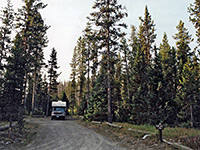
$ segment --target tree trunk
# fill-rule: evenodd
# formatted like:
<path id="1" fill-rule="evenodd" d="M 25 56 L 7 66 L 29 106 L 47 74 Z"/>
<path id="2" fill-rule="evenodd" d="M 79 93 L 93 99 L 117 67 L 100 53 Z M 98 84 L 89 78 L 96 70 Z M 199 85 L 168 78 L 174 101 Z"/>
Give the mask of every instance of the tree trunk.
<path id="1" fill-rule="evenodd" d="M 107 42 L 106 40 L 107 48 L 107 68 L 108 66 L 107 70 L 108 86 L 107 93 L 108 91 L 108 122 L 111 123 L 112 123 L 112 106 L 111 91 L 111 82 L 110 67 L 110 44 L 109 46 L 110 39 L 109 41 L 110 35 L 109 36 L 110 29 L 109 24 L 107 24 L 107 40 L 106 38 Z M 108 11 L 106 14 L 107 20 L 110 20 L 109 13 Z M 109 9 L 109 0 L 107 0 L 107 9 Z"/>
<path id="2" fill-rule="evenodd" d="M 22 108 L 26 111 L 27 110 L 26 106 L 27 104 L 26 99 L 26 95 L 27 91 L 26 93 L 28 79 L 28 75 L 25 73 L 24 85 L 23 90 L 23 94 L 22 99 L 24 108 Z"/>
<path id="3" fill-rule="evenodd" d="M 46 117 L 48 117 L 49 113 L 49 108 L 50 96 L 48 91 L 47 105 L 46 108 Z"/>
<path id="4" fill-rule="evenodd" d="M 10 111 L 9 120 L 9 124 L 8 137 L 11 138 L 12 126 L 12 116 L 11 111 L 12 113 L 12 108 Z"/>
<path id="5" fill-rule="evenodd" d="M 191 103 L 190 108 L 190 112 L 191 122 L 191 126 L 193 129 L 194 125 L 194 120 L 193 111 L 193 107 Z"/>
<path id="6" fill-rule="evenodd" d="M 126 70 L 126 75 L 127 89 L 128 98 L 130 101 L 131 97 L 130 99 L 130 94 L 129 83 L 130 85 L 129 78 L 129 72 L 128 67 L 127 56 L 126 49 L 125 52 L 125 56 Z"/>
<path id="7" fill-rule="evenodd" d="M 87 86 L 88 90 L 87 88 L 88 92 L 87 96 L 88 96 L 87 100 L 87 104 L 86 107 L 87 105 L 86 111 L 89 107 L 87 106 L 89 105 L 90 93 L 90 64 L 89 55 L 88 58 L 88 80 L 87 78 L 88 81 Z"/>
<path id="8" fill-rule="evenodd" d="M 33 85 L 32 98 L 32 116 L 34 114 L 35 102 L 36 88 L 36 71 L 35 69 L 33 80 Z"/>

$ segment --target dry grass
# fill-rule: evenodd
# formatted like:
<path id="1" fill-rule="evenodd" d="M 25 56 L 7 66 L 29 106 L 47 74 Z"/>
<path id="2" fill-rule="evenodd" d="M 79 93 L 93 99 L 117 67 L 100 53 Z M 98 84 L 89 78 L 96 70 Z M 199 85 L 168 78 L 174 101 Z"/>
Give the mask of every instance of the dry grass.
<path id="1" fill-rule="evenodd" d="M 135 143 L 132 141 L 136 141 L 140 140 L 140 142 L 148 146 L 153 145 L 160 145 L 158 138 L 158 130 L 154 127 L 156 126 L 148 125 L 136 125 L 125 123 L 113 123 L 124 127 L 122 129 L 110 127 L 111 126 L 106 125 L 106 123 L 98 124 L 93 124 L 90 122 L 83 122 L 82 120 L 81 124 L 82 124 L 89 128 L 93 129 L 98 132 L 115 140 L 122 141 L 124 140 L 127 143 L 122 143 L 122 145 L 125 145 L 129 144 L 130 145 Z M 176 142 L 194 149 L 196 150 L 200 149 L 200 130 L 194 129 L 189 129 L 177 127 L 173 128 L 168 127 L 163 130 L 163 138 L 172 142 Z M 144 133 L 138 132 L 135 130 L 139 130 L 141 131 L 155 133 L 155 135 L 153 135 L 145 140 L 141 141 L 141 138 L 146 134 Z M 161 143 L 161 148 L 165 147 L 165 149 L 169 149 L 171 148 L 167 146 L 163 146 Z M 129 128 L 134 129 L 134 131 L 128 131 Z"/>

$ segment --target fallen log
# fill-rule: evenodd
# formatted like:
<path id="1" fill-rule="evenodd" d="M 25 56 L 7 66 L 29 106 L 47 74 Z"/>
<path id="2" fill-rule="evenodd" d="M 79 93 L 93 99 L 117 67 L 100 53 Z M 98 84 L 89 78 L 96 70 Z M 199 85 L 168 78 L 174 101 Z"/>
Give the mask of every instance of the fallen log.
<path id="1" fill-rule="evenodd" d="M 4 125 L 6 126 L 0 126 L 0 131 L 4 131 L 9 129 L 11 127 L 8 125 Z M 13 124 L 12 127 L 15 127 L 16 125 L 17 124 Z"/>
<path id="2" fill-rule="evenodd" d="M 142 140 L 145 140 L 146 138 L 151 136 L 151 134 L 145 134 L 142 138 Z"/>
<path id="3" fill-rule="evenodd" d="M 4 126 L 0 127 L 0 131 L 4 131 L 8 129 L 9 129 L 9 125 Z"/>
<path id="4" fill-rule="evenodd" d="M 92 123 L 97 124 L 102 124 L 102 122 L 96 121 L 92 121 Z"/>
<path id="5" fill-rule="evenodd" d="M 107 122 L 106 124 L 112 127 L 119 128 L 121 129 L 123 127 L 121 126 Z"/>
<path id="6" fill-rule="evenodd" d="M 156 133 L 152 132 L 145 131 L 141 130 L 138 130 L 130 128 L 129 127 L 128 131 L 132 131 L 146 134 L 156 135 Z"/>
<path id="7" fill-rule="evenodd" d="M 163 142 L 167 143 L 167 144 L 172 146 L 173 147 L 177 149 L 184 150 L 194 150 L 186 146 L 180 145 L 182 144 L 174 143 L 170 142 L 164 139 L 163 138 Z"/>

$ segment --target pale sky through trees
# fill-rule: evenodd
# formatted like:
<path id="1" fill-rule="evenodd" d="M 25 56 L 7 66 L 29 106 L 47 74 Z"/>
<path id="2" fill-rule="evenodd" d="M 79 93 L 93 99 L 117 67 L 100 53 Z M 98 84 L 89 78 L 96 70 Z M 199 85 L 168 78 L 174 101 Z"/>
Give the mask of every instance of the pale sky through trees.
<path id="1" fill-rule="evenodd" d="M 48 36 L 49 42 L 48 47 L 44 50 L 46 60 L 48 59 L 52 48 L 55 47 L 58 53 L 58 64 L 60 67 L 59 71 L 63 73 L 59 76 L 59 81 L 68 81 L 71 72 L 70 63 L 73 55 L 73 51 L 77 41 L 83 30 L 85 29 L 87 21 L 86 17 L 92 12 L 93 12 L 92 7 L 95 0 L 43 0 L 44 3 L 49 5 L 41 12 L 46 24 L 52 26 L 48 31 Z M 149 11 L 156 26 L 156 30 L 157 36 L 156 41 L 156 45 L 159 46 L 163 36 L 164 32 L 166 32 L 168 36 L 171 46 L 175 46 L 175 42 L 172 37 L 177 32 L 176 27 L 181 19 L 185 23 L 185 27 L 189 29 L 190 34 L 192 34 L 195 39 L 195 30 L 191 22 L 189 22 L 189 14 L 187 8 L 191 3 L 193 4 L 195 0 L 119 0 L 118 2 L 123 5 L 127 7 L 128 17 L 123 21 L 128 24 L 128 28 L 126 31 L 128 37 L 130 37 L 131 29 L 130 31 L 130 26 L 134 24 L 137 28 L 140 24 L 139 17 L 144 17 L 145 5 L 147 5 Z M 10 0 L 14 6 L 15 10 L 18 8 L 21 8 L 22 0 Z M 0 8 L 5 7 L 8 0 L 0 0 Z M 194 41 L 191 45 L 191 47 L 194 47 L 195 43 Z"/>

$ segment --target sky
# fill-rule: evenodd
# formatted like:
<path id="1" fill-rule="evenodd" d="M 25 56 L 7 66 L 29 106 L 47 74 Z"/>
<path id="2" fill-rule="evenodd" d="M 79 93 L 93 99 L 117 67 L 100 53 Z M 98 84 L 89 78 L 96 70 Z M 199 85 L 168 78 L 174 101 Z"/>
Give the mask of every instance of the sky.
<path id="1" fill-rule="evenodd" d="M 48 39 L 49 40 L 48 47 L 44 51 L 45 59 L 49 61 L 49 56 L 53 47 L 57 50 L 58 65 L 61 67 L 57 70 L 61 73 L 58 80 L 63 82 L 69 80 L 71 72 L 70 63 L 73 55 L 73 51 L 78 39 L 82 35 L 82 31 L 85 29 L 87 21 L 86 17 L 93 11 L 92 7 L 94 3 L 94 0 L 43 0 L 44 3 L 49 5 L 41 11 L 42 16 L 46 24 L 51 26 L 47 33 Z M 144 17 L 144 12 L 146 4 L 153 20 L 156 25 L 156 32 L 157 36 L 156 45 L 159 46 L 163 36 L 164 32 L 166 32 L 168 36 L 169 41 L 172 46 L 175 46 L 175 42 L 172 37 L 177 32 L 176 27 L 180 20 L 185 21 L 185 26 L 193 36 L 195 39 L 195 30 L 191 22 L 189 22 L 189 14 L 187 9 L 190 5 L 190 3 L 194 3 L 195 0 L 118 0 L 118 2 L 126 7 L 128 15 L 128 17 L 122 20 L 129 26 L 125 31 L 127 33 L 127 37 L 130 37 L 131 30 L 131 25 L 135 25 L 138 29 L 140 22 L 138 17 Z M 15 10 L 23 5 L 22 0 L 11 0 Z M 0 0 L 0 9 L 6 6 L 8 0 Z M 195 42 L 191 44 L 192 48 L 195 44 Z"/>

